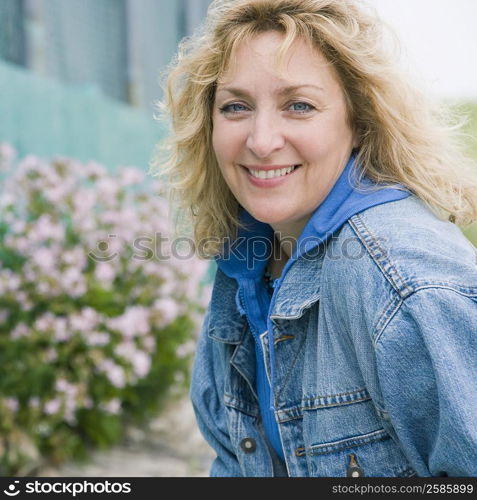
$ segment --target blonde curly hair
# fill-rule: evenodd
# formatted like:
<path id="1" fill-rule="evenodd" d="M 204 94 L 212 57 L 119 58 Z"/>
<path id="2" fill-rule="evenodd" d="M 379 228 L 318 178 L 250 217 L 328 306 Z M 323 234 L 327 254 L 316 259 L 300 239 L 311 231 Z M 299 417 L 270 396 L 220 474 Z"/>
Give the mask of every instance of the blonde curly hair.
<path id="1" fill-rule="evenodd" d="M 151 166 L 153 170 L 166 177 L 172 204 L 180 209 L 175 223 L 185 222 L 192 231 L 199 256 L 210 257 L 219 254 L 225 237 L 234 237 L 239 226 L 237 202 L 224 180 L 218 166 L 212 146 L 212 111 L 217 81 L 233 61 L 234 52 L 239 43 L 260 33 L 272 30 L 285 34 L 281 53 L 285 53 L 297 37 L 302 37 L 319 49 L 336 70 L 346 98 L 348 119 L 359 139 L 358 162 L 361 176 L 365 175 L 382 185 L 402 184 L 422 200 L 440 217 L 465 226 L 477 220 L 477 171 L 474 161 L 465 155 L 458 126 L 450 125 L 448 112 L 436 106 L 412 85 L 397 65 L 385 40 L 384 24 L 370 7 L 354 0 L 215 0 L 210 6 L 206 22 L 194 36 L 181 42 L 176 58 L 168 69 L 163 101 L 160 105 L 162 116 L 171 122 L 170 134 L 159 146 Z"/>

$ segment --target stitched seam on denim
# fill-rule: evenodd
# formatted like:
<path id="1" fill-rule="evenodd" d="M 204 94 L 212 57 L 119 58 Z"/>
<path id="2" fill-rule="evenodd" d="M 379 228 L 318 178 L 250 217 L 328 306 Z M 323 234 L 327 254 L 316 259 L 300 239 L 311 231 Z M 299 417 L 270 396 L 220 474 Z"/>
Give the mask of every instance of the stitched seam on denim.
<path id="1" fill-rule="evenodd" d="M 376 348 L 380 341 L 380 340 L 383 335 L 385 330 L 389 323 L 394 317 L 395 315 L 405 302 L 408 299 L 413 296 L 419 291 L 430 289 L 434 289 L 449 290 L 471 299 L 472 300 L 476 299 L 477 297 L 473 295 L 465 294 L 467 293 L 462 293 L 454 288 L 450 287 L 441 286 L 427 285 L 428 286 L 423 286 L 419 288 L 409 295 L 399 303 L 399 305 L 394 313 L 390 316 L 388 320 L 383 326 L 380 332 L 376 335 L 375 346 Z"/>
<path id="2" fill-rule="evenodd" d="M 247 383 L 247 384 L 251 390 L 252 393 L 257 400 L 258 402 L 258 396 L 255 389 L 253 385 L 249 383 L 247 378 L 245 375 L 235 364 L 231 363 L 232 365 Z"/>
<path id="3" fill-rule="evenodd" d="M 386 278 L 400 295 L 403 296 L 413 291 L 399 273 L 392 262 L 384 257 L 386 253 L 381 247 L 376 237 L 366 225 L 361 216 L 358 214 L 349 219 L 348 222 L 353 229 L 358 238 L 360 239 L 371 257 Z M 381 252 L 382 256 L 380 258 L 376 253 L 376 248 Z M 400 283 L 400 287 L 395 278 L 396 276 Z"/>
<path id="4" fill-rule="evenodd" d="M 318 302 L 322 294 L 317 294 L 312 296 L 309 300 L 305 302 L 300 304 L 297 311 L 294 315 L 287 315 L 287 313 L 281 313 L 272 315 L 270 317 L 271 320 L 279 319 L 283 319 L 288 320 L 301 318 L 304 314 L 306 310 L 313 306 L 317 302 Z M 296 310 L 296 306 L 292 308 Z M 281 314 L 286 314 L 282 316 Z"/>
<path id="5" fill-rule="evenodd" d="M 359 398 L 349 400 L 350 403 L 357 401 L 360 401 L 364 398 L 370 398 L 369 393 L 366 388 L 361 388 L 356 390 L 335 394 L 323 395 L 313 396 L 303 399 L 298 403 L 293 406 L 288 408 L 280 409 L 280 411 L 293 411 L 297 408 L 300 409 L 304 409 L 305 407 L 304 403 L 308 401 L 315 401 L 319 399 L 324 399 L 322 400 L 338 398 L 339 397 L 357 395 Z"/>
<path id="6" fill-rule="evenodd" d="M 285 416 L 281 416 L 280 413 L 284 410 L 280 410 L 278 411 L 277 412 L 278 420 L 280 424 L 283 423 L 290 422 L 290 421 L 303 419 L 303 415 L 299 414 L 301 415 Z"/>
<path id="7" fill-rule="evenodd" d="M 409 292 L 411 290 L 406 282 L 399 273 L 392 262 L 384 257 L 386 253 L 382 248 L 373 232 L 368 228 L 360 214 L 359 213 L 349 221 L 352 227 L 354 222 L 355 217 L 362 225 L 364 234 L 363 235 L 364 243 L 374 261 L 377 263 L 378 259 L 383 265 L 383 267 L 379 266 L 385 275 L 393 285 L 397 292 L 401 294 L 401 289 L 403 288 Z M 375 250 L 371 247 L 373 242 L 383 256 L 381 258 L 376 255 Z M 401 288 L 393 277 L 393 272 L 395 274 L 401 283 Z M 370 238 L 369 247 L 366 237 L 367 232 Z M 355 228 L 358 229 L 359 222 Z M 388 269 L 385 268 L 387 264 Z"/>
<path id="8" fill-rule="evenodd" d="M 230 365 L 234 367 L 237 371 L 247 383 L 252 393 L 258 402 L 258 395 L 254 386 L 253 382 L 250 382 L 243 371 L 239 369 L 238 365 L 234 363 L 234 359 L 238 350 L 242 344 L 243 342 L 245 333 L 247 330 L 248 325 L 246 324 L 244 328 L 244 331 L 240 340 L 240 342 L 236 347 L 231 357 L 230 358 Z"/>
<path id="9" fill-rule="evenodd" d="M 384 429 L 380 429 L 370 433 L 329 443 L 310 446 L 308 454 L 312 456 L 315 455 L 320 455 L 332 453 L 346 449 L 352 448 L 385 440 L 390 439 L 390 437 Z M 319 451 L 321 450 L 327 450 L 325 451 Z"/>
<path id="10" fill-rule="evenodd" d="M 345 406 L 371 400 L 371 397 L 364 397 L 362 398 L 349 401 L 337 403 L 330 403 L 324 404 L 308 407 L 302 407 L 303 411 L 316 410 L 316 409 L 325 408 L 336 407 Z"/>
<path id="11" fill-rule="evenodd" d="M 397 477 L 413 477 L 417 476 L 417 472 L 412 469 L 413 468 L 407 467 L 406 468 L 399 472 L 399 476 Z"/>
<path id="12" fill-rule="evenodd" d="M 305 341 L 306 335 L 302 335 L 299 341 L 300 343 L 297 350 L 295 357 L 284 379 L 283 384 L 279 391 L 274 399 L 275 407 L 279 406 L 279 401 L 281 396 L 289 381 L 292 374 L 293 370 L 296 365 L 302 351 L 305 345 Z M 311 317 L 308 322 L 307 329 L 308 330 L 309 325 Z"/>
<path id="13" fill-rule="evenodd" d="M 399 310 L 402 305 L 404 301 L 403 299 L 399 299 L 398 303 L 391 303 L 387 309 L 382 313 L 381 318 L 378 322 L 375 328 L 376 332 L 376 335 L 372 335 L 373 343 L 374 347 L 376 348 L 380 340 L 382 334 L 391 320 L 392 320 Z M 388 315 L 388 310 L 390 311 Z"/>
<path id="14" fill-rule="evenodd" d="M 402 298 L 406 298 L 422 287 L 422 286 L 427 287 L 427 286 L 436 287 L 442 286 L 457 287 L 457 290 L 464 294 L 477 295 L 477 287 L 464 287 L 459 283 L 445 281 L 413 280 L 412 286 L 403 279 L 397 270 L 397 269 L 389 260 L 389 266 L 391 267 L 402 282 L 405 289 L 407 290 L 407 294 Z M 362 224 L 364 232 L 368 231 L 370 236 L 374 239 L 377 246 L 384 254 L 384 252 L 379 245 L 375 236 L 367 227 L 363 219 L 359 213 L 348 221 L 350 225 L 354 229 L 358 237 L 360 237 L 360 232 L 358 226 Z M 375 262 L 378 257 L 373 254 L 370 249 L 371 256 Z M 363 232 L 364 245 L 368 248 L 364 233 Z M 379 266 L 383 271 L 386 275 L 386 271 Z M 399 288 L 395 288 L 399 292 Z M 359 219 L 359 222 L 355 219 Z"/>
<path id="15" fill-rule="evenodd" d="M 260 413 L 258 408 L 251 403 L 247 402 L 243 402 L 227 393 L 224 393 L 223 401 L 225 406 L 233 408 L 246 414 L 254 417 L 258 417 Z"/>
<path id="16" fill-rule="evenodd" d="M 280 423 L 288 422 L 289 421 L 303 418 L 303 413 L 306 411 L 311 411 L 324 408 L 338 407 L 343 406 L 347 406 L 353 404 L 357 404 L 371 400 L 371 398 L 366 390 L 366 395 L 357 399 L 354 399 L 350 401 L 339 402 L 335 402 L 307 407 L 303 405 L 291 407 L 292 408 L 281 409 L 277 410 L 277 415 Z M 303 401 L 314 400 L 319 398 L 309 398 Z M 342 393 L 345 395 L 354 393 Z"/>
<path id="17" fill-rule="evenodd" d="M 303 399 L 302 402 L 305 401 L 310 401 L 318 399 L 324 399 L 335 398 L 343 396 L 347 396 L 355 394 L 361 394 L 361 393 L 365 394 L 369 396 L 369 394 L 366 388 L 363 388 L 352 391 L 350 391 L 342 393 L 335 394 L 325 395 L 316 396 Z"/>
<path id="18" fill-rule="evenodd" d="M 209 330 L 208 334 L 209 338 L 224 344 L 230 344 L 237 345 L 242 343 L 248 324 L 245 322 L 242 328 L 242 331 L 238 340 L 237 341 L 227 340 L 214 336 L 211 332 L 215 330 L 216 328 L 217 327 L 213 327 Z"/>
<path id="19" fill-rule="evenodd" d="M 421 290 L 432 288 L 450 290 L 454 292 L 469 298 L 473 299 L 477 299 L 477 288 L 467 288 L 461 287 L 457 285 L 457 288 L 453 287 L 453 283 L 441 283 L 443 284 L 433 282 L 428 284 L 421 286 L 416 289 L 413 294 Z M 466 292 L 470 290 L 470 293 Z"/>

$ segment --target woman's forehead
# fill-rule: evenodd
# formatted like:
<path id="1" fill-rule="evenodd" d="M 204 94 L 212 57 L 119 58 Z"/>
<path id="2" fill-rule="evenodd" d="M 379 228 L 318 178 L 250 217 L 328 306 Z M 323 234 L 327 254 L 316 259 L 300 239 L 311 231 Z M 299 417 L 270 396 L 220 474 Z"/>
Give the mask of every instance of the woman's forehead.
<path id="1" fill-rule="evenodd" d="M 244 38 L 235 44 L 217 81 L 218 85 L 222 87 L 242 79 L 259 74 L 269 73 L 270 77 L 282 79 L 285 87 L 315 83 L 311 81 L 307 82 L 307 77 L 313 79 L 313 73 L 329 73 L 333 66 L 324 56 L 320 50 L 312 45 L 310 41 L 302 37 L 296 37 L 288 40 L 283 33 L 268 31 Z"/>

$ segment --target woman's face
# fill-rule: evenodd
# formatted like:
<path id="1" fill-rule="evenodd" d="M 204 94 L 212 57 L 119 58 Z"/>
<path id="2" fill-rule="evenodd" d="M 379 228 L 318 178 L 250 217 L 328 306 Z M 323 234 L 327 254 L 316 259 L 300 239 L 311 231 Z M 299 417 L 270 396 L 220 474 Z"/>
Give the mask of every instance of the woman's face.
<path id="1" fill-rule="evenodd" d="M 325 198 L 343 170 L 355 145 L 354 135 L 347 121 L 345 97 L 333 69 L 321 53 L 301 40 L 295 41 L 286 55 L 284 71 L 279 72 L 276 62 L 276 55 L 284 36 L 272 31 L 258 35 L 237 48 L 235 62 L 218 82 L 213 112 L 213 146 L 220 169 L 227 184 L 239 203 L 258 220 L 268 223 L 277 231 L 297 237 L 313 212 Z"/>

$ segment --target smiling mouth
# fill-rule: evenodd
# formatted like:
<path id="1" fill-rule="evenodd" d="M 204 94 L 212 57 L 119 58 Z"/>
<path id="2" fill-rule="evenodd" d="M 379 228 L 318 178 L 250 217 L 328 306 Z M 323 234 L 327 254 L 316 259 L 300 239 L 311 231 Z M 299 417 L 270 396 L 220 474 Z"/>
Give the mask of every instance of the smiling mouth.
<path id="1" fill-rule="evenodd" d="M 262 170 L 255 170 L 244 167 L 253 177 L 260 179 L 269 179 L 283 177 L 290 174 L 302 165 L 298 164 L 280 169 Z"/>

